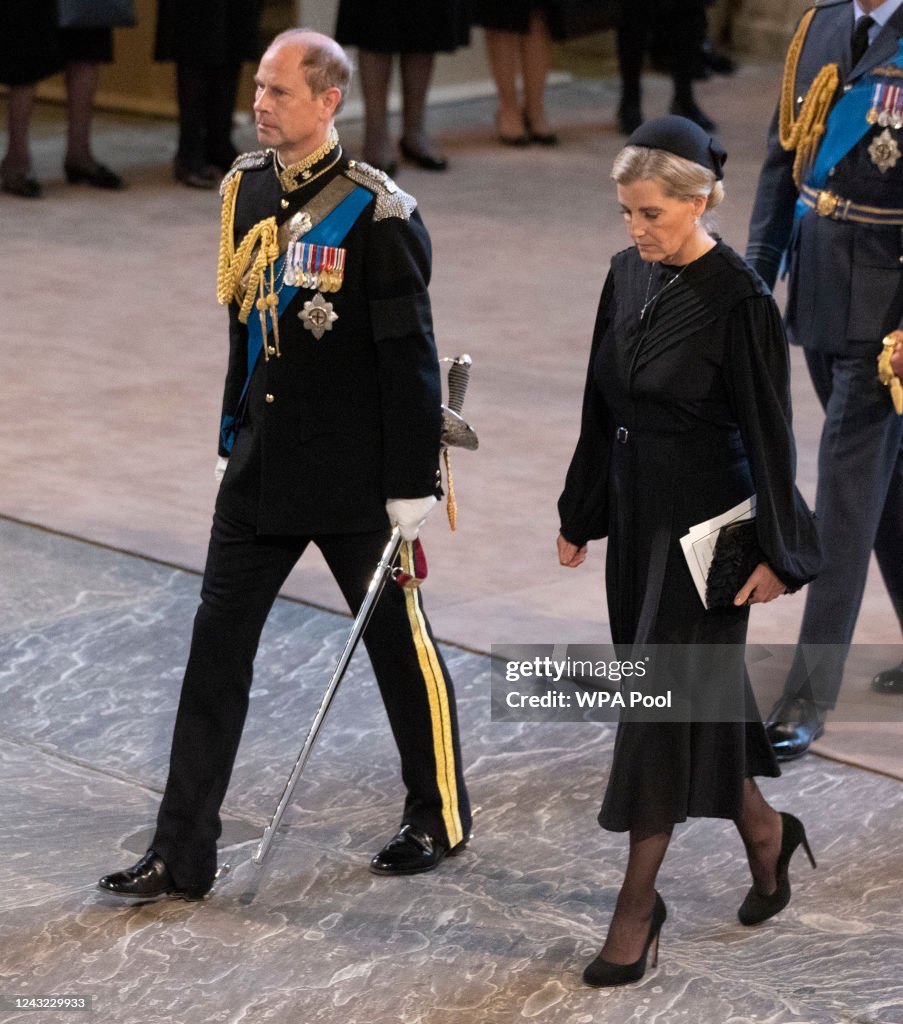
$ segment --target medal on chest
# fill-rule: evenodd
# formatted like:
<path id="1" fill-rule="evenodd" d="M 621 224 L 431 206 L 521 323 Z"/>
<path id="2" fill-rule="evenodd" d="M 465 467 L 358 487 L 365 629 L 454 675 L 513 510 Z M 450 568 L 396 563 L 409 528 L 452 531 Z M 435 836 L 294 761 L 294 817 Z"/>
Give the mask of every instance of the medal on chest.
<path id="1" fill-rule="evenodd" d="M 323 295 L 318 292 L 312 300 L 305 302 L 303 308 L 298 316 L 304 327 L 312 333 L 317 340 L 321 339 L 326 332 L 332 330 L 333 323 L 340 317 L 334 312 L 333 304 L 324 299 Z"/>
<path id="2" fill-rule="evenodd" d="M 866 115 L 866 119 L 869 124 L 885 128 L 890 127 L 897 129 L 903 128 L 903 85 L 878 82 L 874 87 L 870 109 Z"/>
<path id="3" fill-rule="evenodd" d="M 898 143 L 888 127 L 874 138 L 868 148 L 869 157 L 882 174 L 896 165 L 900 157 L 901 153 Z"/>
<path id="4" fill-rule="evenodd" d="M 285 269 L 285 284 L 329 293 L 339 291 L 343 284 L 346 255 L 346 250 L 339 247 L 312 244 L 299 241 L 291 241 L 287 247 Z"/>

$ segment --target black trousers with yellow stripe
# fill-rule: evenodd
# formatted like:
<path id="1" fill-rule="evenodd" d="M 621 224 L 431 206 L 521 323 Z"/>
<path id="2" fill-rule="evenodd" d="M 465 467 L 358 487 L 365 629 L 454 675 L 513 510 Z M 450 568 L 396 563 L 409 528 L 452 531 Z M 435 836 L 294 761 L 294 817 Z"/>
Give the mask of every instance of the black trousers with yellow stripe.
<path id="1" fill-rule="evenodd" d="M 216 843 L 221 831 L 219 812 L 230 778 L 246 716 L 256 651 L 263 626 L 282 584 L 310 542 L 318 546 L 352 611 L 357 612 L 389 535 L 386 531 L 313 537 L 259 536 L 251 526 L 215 514 L 199 606 L 174 730 L 168 779 L 151 847 L 164 859 L 178 887 L 209 887 L 216 869 Z M 471 813 L 462 771 L 455 699 L 452 683 L 423 611 L 419 592 L 388 584 L 378 602 L 364 637 L 401 759 L 402 778 L 408 793 L 401 819 L 453 847 L 469 834 Z"/>

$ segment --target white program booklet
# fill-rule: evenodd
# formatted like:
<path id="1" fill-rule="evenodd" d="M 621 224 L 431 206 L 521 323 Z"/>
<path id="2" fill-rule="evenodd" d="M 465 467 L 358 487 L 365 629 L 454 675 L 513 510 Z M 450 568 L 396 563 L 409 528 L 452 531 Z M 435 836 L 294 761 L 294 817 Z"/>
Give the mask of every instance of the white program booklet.
<path id="1" fill-rule="evenodd" d="M 687 534 L 681 538 L 681 545 L 687 564 L 703 605 L 706 605 L 706 587 L 709 568 L 711 564 L 720 529 L 733 523 L 754 519 L 756 510 L 756 495 L 754 494 L 742 502 L 717 517 L 692 526 Z"/>

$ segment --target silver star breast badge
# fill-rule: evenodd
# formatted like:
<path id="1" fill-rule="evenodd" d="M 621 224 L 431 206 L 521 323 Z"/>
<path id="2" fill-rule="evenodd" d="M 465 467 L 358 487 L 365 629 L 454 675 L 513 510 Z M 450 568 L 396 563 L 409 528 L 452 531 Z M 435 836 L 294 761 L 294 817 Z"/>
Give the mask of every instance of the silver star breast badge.
<path id="1" fill-rule="evenodd" d="M 334 322 L 338 319 L 338 315 L 334 312 L 333 304 L 325 300 L 322 294 L 318 292 L 312 300 L 305 302 L 302 310 L 298 315 L 306 329 L 311 331 L 316 339 L 321 339 L 326 331 L 331 330 Z"/>
<path id="2" fill-rule="evenodd" d="M 895 166 L 901 156 L 901 152 L 897 142 L 887 127 L 883 132 L 873 139 L 868 149 L 872 161 L 882 173 Z"/>

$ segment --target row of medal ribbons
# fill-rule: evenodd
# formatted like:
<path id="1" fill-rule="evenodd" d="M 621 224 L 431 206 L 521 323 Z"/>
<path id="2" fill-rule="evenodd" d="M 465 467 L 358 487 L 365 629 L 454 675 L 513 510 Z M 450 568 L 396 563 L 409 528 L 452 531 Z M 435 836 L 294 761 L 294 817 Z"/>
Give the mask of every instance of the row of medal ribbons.
<path id="1" fill-rule="evenodd" d="M 866 116 L 869 124 L 898 129 L 903 128 L 903 86 L 881 83 L 877 83 L 874 88 L 871 107 Z"/>
<path id="2" fill-rule="evenodd" d="M 286 285 L 319 290 L 323 292 L 337 292 L 342 287 L 346 255 L 346 250 L 338 247 L 319 245 L 295 241 L 288 244 L 285 260 L 284 281 Z"/>

